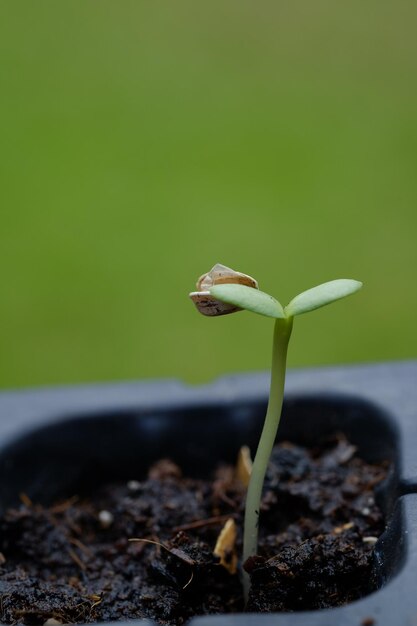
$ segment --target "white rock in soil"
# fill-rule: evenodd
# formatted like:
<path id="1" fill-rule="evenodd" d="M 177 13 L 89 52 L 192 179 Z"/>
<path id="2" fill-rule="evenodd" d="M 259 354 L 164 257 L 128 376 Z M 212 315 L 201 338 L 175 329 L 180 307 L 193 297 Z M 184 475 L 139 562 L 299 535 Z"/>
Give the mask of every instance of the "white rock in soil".
<path id="1" fill-rule="evenodd" d="M 98 517 L 100 524 L 102 528 L 108 528 L 112 525 L 114 521 L 114 517 L 111 512 L 110 512 L 106 510 L 103 510 L 99 512 Z"/>
<path id="2" fill-rule="evenodd" d="M 374 536 L 364 536 L 362 540 L 363 542 L 368 544 L 373 545 L 378 541 L 378 538 Z"/>

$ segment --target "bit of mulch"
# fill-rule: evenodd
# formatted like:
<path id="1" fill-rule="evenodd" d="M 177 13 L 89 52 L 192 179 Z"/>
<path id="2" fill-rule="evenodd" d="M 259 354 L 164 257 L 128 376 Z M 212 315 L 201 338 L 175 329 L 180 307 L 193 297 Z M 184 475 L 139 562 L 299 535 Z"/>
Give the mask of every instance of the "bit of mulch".
<path id="1" fill-rule="evenodd" d="M 86 499 L 76 496 L 47 508 L 32 502 L 22 494 L 22 505 L 6 512 L 0 520 L 0 621 L 9 624 L 62 624 L 149 618 L 159 623 L 179 626 L 195 615 L 244 611 L 239 571 L 233 574 L 234 550 L 232 545 L 226 546 L 221 559 L 213 553 L 219 534 L 227 520 L 234 519 L 237 532 L 237 555 L 241 553 L 243 503 L 245 490 L 233 467 L 220 467 L 211 481 L 196 480 L 182 476 L 181 469 L 168 460 L 162 460 L 150 468 L 147 479 L 105 486 Z M 375 489 L 386 478 L 388 464 L 370 465 L 358 458 L 354 447 L 342 436 L 337 436 L 315 449 L 308 449 L 287 442 L 275 447 L 266 480 L 260 518 L 260 540 L 259 555 L 248 560 L 244 568 L 250 573 L 252 584 L 247 611 L 293 611 L 338 606 L 363 596 L 375 588 L 372 572 L 372 553 L 377 538 L 384 529 L 383 517 L 375 502 Z"/>

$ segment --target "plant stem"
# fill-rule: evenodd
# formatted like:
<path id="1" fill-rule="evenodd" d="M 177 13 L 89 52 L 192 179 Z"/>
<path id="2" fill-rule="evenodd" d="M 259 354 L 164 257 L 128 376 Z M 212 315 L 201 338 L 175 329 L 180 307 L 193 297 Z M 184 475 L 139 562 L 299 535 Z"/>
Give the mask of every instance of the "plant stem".
<path id="1" fill-rule="evenodd" d="M 258 539 L 259 512 L 263 485 L 267 467 L 275 440 L 280 420 L 283 401 L 286 367 L 286 360 L 288 344 L 291 334 L 293 322 L 293 317 L 276 319 L 274 331 L 270 392 L 268 405 L 264 425 L 254 461 L 246 498 L 244 528 L 243 562 L 257 553 Z M 250 584 L 249 575 L 244 571 L 243 579 L 245 602 L 247 602 Z"/>

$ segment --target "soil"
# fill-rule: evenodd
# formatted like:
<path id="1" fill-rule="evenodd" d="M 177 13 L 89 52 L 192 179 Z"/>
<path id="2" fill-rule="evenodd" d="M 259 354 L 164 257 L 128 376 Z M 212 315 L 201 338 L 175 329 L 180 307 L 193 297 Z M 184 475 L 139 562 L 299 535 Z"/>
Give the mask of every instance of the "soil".
<path id="1" fill-rule="evenodd" d="M 161 624 L 179 626 L 195 615 L 239 612 L 244 610 L 239 572 L 231 574 L 213 553 L 218 535 L 227 520 L 233 518 L 237 525 L 237 553 L 240 554 L 244 488 L 232 467 L 220 466 L 213 479 L 205 481 L 183 477 L 180 468 L 168 460 L 161 460 L 150 469 L 147 479 L 105 486 L 87 498 L 75 497 L 47 508 L 33 503 L 23 493 L 21 506 L 6 512 L 0 520 L 0 620 L 6 624 L 85 623 L 126 619 L 150 618 Z M 267 475 L 260 515 L 260 533 L 259 556 L 249 559 L 244 566 L 251 576 L 251 592 L 246 611 L 293 611 L 338 606 L 363 596 L 376 588 L 373 573 L 373 549 L 377 538 L 384 529 L 384 518 L 374 498 L 388 472 L 388 464 L 370 465 L 357 457 L 355 448 L 340 434 L 312 450 L 287 442 L 275 447 Z M 224 559 L 233 561 L 232 548 Z"/>

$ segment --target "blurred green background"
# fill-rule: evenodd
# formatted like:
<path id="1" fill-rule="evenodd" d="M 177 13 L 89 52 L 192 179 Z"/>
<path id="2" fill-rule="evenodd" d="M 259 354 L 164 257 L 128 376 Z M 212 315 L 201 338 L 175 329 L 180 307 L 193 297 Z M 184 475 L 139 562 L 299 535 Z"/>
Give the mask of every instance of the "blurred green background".
<path id="1" fill-rule="evenodd" d="M 200 383 L 225 372 L 269 367 L 272 321 L 246 313 L 208 320 L 197 313 L 187 296 L 198 276 L 218 261 L 256 277 L 261 287 L 285 303 L 299 291 L 333 278 L 350 277 L 365 281 L 365 289 L 350 299 L 297 319 L 288 362 L 294 366 L 416 357 L 417 175 L 417 2 L 404 0 L 339 3 L 328 1 L 271 2 L 235 1 L 191 2 L 14 0 L 0 7 L 1 132 L 0 169 L 1 218 L 0 383 L 1 387 L 167 376 Z"/>

